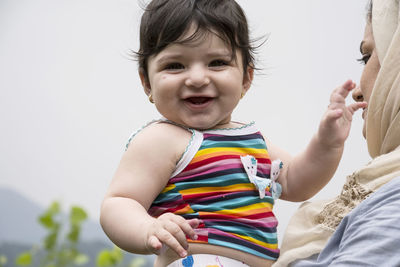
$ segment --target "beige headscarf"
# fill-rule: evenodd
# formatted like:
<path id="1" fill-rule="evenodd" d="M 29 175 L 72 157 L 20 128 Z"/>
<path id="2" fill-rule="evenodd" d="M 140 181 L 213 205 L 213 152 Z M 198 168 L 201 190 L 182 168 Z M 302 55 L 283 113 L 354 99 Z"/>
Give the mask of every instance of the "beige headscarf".
<path id="1" fill-rule="evenodd" d="M 307 258 L 320 252 L 343 218 L 346 215 L 369 195 L 394 178 L 400 176 L 400 29 L 399 0 L 373 0 L 372 26 L 377 52 L 381 67 L 375 83 L 368 107 L 366 122 L 366 133 L 369 152 L 373 160 L 366 166 L 347 177 L 347 181 L 343 187 L 341 194 L 337 197 L 328 201 L 320 201 L 303 204 L 292 218 L 286 230 L 281 248 L 281 256 L 273 267 L 287 266 L 295 260 Z"/>
<path id="2" fill-rule="evenodd" d="M 385 154 L 392 151 L 400 145 L 400 112 L 400 45 L 399 0 L 375 0 L 373 3 L 372 24 L 378 58 L 381 63 L 381 68 L 374 87 L 368 109 L 367 124 L 367 140 L 369 152 L 373 158 L 379 155 Z"/>

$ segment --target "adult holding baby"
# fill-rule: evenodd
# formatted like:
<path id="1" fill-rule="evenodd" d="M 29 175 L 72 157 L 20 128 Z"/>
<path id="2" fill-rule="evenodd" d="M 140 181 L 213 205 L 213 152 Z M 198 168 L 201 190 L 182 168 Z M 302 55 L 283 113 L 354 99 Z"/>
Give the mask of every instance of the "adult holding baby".
<path id="1" fill-rule="evenodd" d="M 399 0 L 373 0 L 370 4 L 368 19 L 363 40 L 360 49 L 365 66 L 359 86 L 353 93 L 353 98 L 357 101 L 364 101 L 369 104 L 363 113 L 364 125 L 363 134 L 366 139 L 370 156 L 373 158 L 371 162 L 348 177 L 340 195 L 332 200 L 303 204 L 291 220 L 285 234 L 282 245 L 280 258 L 273 266 L 311 267 L 316 266 L 400 266 L 399 248 L 400 220 L 399 210 L 400 204 L 400 29 Z"/>

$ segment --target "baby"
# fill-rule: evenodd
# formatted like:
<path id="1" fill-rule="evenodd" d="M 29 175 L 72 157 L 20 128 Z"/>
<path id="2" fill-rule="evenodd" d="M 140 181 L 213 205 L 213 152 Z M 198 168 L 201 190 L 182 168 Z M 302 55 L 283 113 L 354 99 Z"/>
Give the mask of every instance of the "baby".
<path id="1" fill-rule="evenodd" d="M 153 253 L 158 255 L 154 266 L 270 266 L 279 255 L 276 230 L 277 221 L 272 211 L 274 200 L 279 197 L 291 201 L 303 201 L 317 193 L 333 176 L 343 152 L 344 142 L 348 136 L 353 113 L 360 108 L 365 107 L 365 103 L 356 103 L 346 106 L 345 99 L 356 84 L 349 80 L 331 94 L 330 104 L 320 123 L 317 133 L 313 136 L 305 151 L 294 157 L 271 143 L 260 133 L 255 124 L 232 121 L 231 114 L 251 86 L 255 67 L 253 54 L 254 48 L 250 42 L 247 21 L 242 8 L 233 0 L 153 0 L 148 5 L 142 17 L 140 29 L 140 48 L 138 52 L 139 73 L 145 93 L 163 117 L 148 124 L 131 138 L 103 202 L 101 212 L 101 223 L 105 232 L 116 245 L 129 252 L 144 254 Z"/>

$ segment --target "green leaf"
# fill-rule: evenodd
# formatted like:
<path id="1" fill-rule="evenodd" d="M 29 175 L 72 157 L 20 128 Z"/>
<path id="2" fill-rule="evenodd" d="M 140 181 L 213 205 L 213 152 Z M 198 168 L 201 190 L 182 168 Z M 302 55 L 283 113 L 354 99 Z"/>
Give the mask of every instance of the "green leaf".
<path id="1" fill-rule="evenodd" d="M 146 262 L 147 262 L 145 258 L 141 257 L 136 257 L 138 258 L 134 258 L 131 262 L 129 266 L 130 267 L 141 267 L 145 266 Z"/>
<path id="2" fill-rule="evenodd" d="M 16 259 L 15 263 L 19 266 L 28 266 L 32 264 L 32 254 L 29 252 L 24 252 L 26 253 L 21 253 Z"/>
<path id="3" fill-rule="evenodd" d="M 116 246 L 115 246 L 112 252 L 112 256 L 118 265 L 123 259 L 123 254 L 121 249 Z"/>
<path id="4" fill-rule="evenodd" d="M 77 206 L 73 206 L 71 207 L 70 216 L 70 220 L 71 224 L 79 224 L 85 220 L 87 219 L 87 214 L 83 208 Z"/>
<path id="5" fill-rule="evenodd" d="M 60 204 L 56 201 L 54 201 L 43 214 L 39 217 L 39 221 L 41 225 L 48 229 L 52 229 L 52 228 L 56 227 L 56 224 L 53 217 L 60 213 Z"/>
<path id="6" fill-rule="evenodd" d="M 97 259 L 97 267 L 104 267 L 115 266 L 121 263 L 123 259 L 123 254 L 121 249 L 115 246 L 112 250 L 103 250 L 98 254 Z"/>
<path id="7" fill-rule="evenodd" d="M 115 265 L 115 262 L 110 252 L 111 251 L 106 250 L 102 250 L 97 256 L 96 262 L 96 266 L 99 267 L 106 267 Z"/>
<path id="8" fill-rule="evenodd" d="M 80 231 L 80 227 L 76 225 L 71 225 L 71 228 L 69 233 L 67 237 L 68 237 L 69 240 L 73 243 L 77 243 L 79 239 Z"/>
<path id="9" fill-rule="evenodd" d="M 47 210 L 46 212 L 52 215 L 56 215 L 56 214 L 60 213 L 60 205 L 58 201 L 54 201 Z"/>
<path id="10" fill-rule="evenodd" d="M 6 256 L 4 255 L 0 255 L 0 266 L 2 266 L 6 264 L 7 264 L 8 260 Z"/>
<path id="11" fill-rule="evenodd" d="M 83 254 L 79 254 L 75 257 L 74 262 L 74 264 L 77 265 L 84 265 L 89 262 L 89 257 L 87 255 Z"/>
<path id="12" fill-rule="evenodd" d="M 46 228 L 49 229 L 53 228 L 55 224 L 52 216 L 50 216 L 52 215 L 47 213 L 39 217 L 39 219 L 38 219 L 40 224 Z"/>
<path id="13" fill-rule="evenodd" d="M 44 242 L 44 246 L 46 250 L 51 250 L 55 248 L 56 246 L 58 234 L 58 232 L 52 232 L 45 238 Z"/>

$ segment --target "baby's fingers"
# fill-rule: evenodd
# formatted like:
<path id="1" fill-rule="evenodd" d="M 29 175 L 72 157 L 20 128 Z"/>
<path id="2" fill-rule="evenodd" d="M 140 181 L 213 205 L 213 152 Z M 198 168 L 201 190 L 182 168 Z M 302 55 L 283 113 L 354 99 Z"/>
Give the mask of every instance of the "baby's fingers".
<path id="1" fill-rule="evenodd" d="M 197 240 L 198 237 L 194 230 L 195 229 L 199 226 L 200 222 L 200 220 L 196 219 L 191 219 L 189 220 L 185 220 L 181 227 L 185 234 L 187 236 L 191 239 L 193 240 Z"/>
<path id="2" fill-rule="evenodd" d="M 147 246 L 151 251 L 153 253 L 159 255 L 163 245 L 156 236 L 153 235 L 148 238 L 148 242 Z"/>
<path id="3" fill-rule="evenodd" d="M 352 113 L 350 114 L 354 114 L 358 109 L 362 108 L 366 108 L 367 106 L 367 102 L 355 102 L 357 103 L 353 103 L 348 106 L 348 110 Z"/>
<path id="4" fill-rule="evenodd" d="M 335 92 L 342 96 L 344 98 L 346 98 L 351 90 L 353 90 L 356 86 L 356 85 L 353 81 L 349 80 L 348 80 L 341 86 L 336 89 Z"/>
<path id="5" fill-rule="evenodd" d="M 330 109 L 332 110 L 328 110 L 325 115 L 325 120 L 328 124 L 333 122 L 340 118 L 343 114 L 343 110 L 341 109 Z"/>
<path id="6" fill-rule="evenodd" d="M 343 84 L 343 85 L 336 88 L 331 94 L 330 99 L 330 103 L 329 108 L 332 109 L 336 109 L 342 106 L 343 105 L 345 105 L 345 100 L 351 90 L 355 88 L 355 84 L 350 80 L 349 80 Z"/>
<path id="7" fill-rule="evenodd" d="M 166 227 L 166 229 L 157 234 L 158 238 L 163 244 L 167 246 L 172 250 L 176 252 L 179 256 L 184 257 L 188 254 L 186 250 L 188 246 L 187 243 L 186 238 L 183 233 L 180 229 L 178 231 L 177 227 L 169 226 L 171 227 Z"/>
<path id="8" fill-rule="evenodd" d="M 188 246 L 187 237 L 194 240 L 198 238 L 194 230 L 194 228 L 198 227 L 200 223 L 200 220 L 196 219 L 187 220 L 180 216 L 170 213 L 166 213 L 158 217 L 154 230 L 153 237 L 160 243 L 155 242 L 151 244 L 156 254 L 162 253 L 162 247 L 168 247 L 182 257 L 186 257 Z M 161 247 L 159 243 L 163 244 Z"/>

